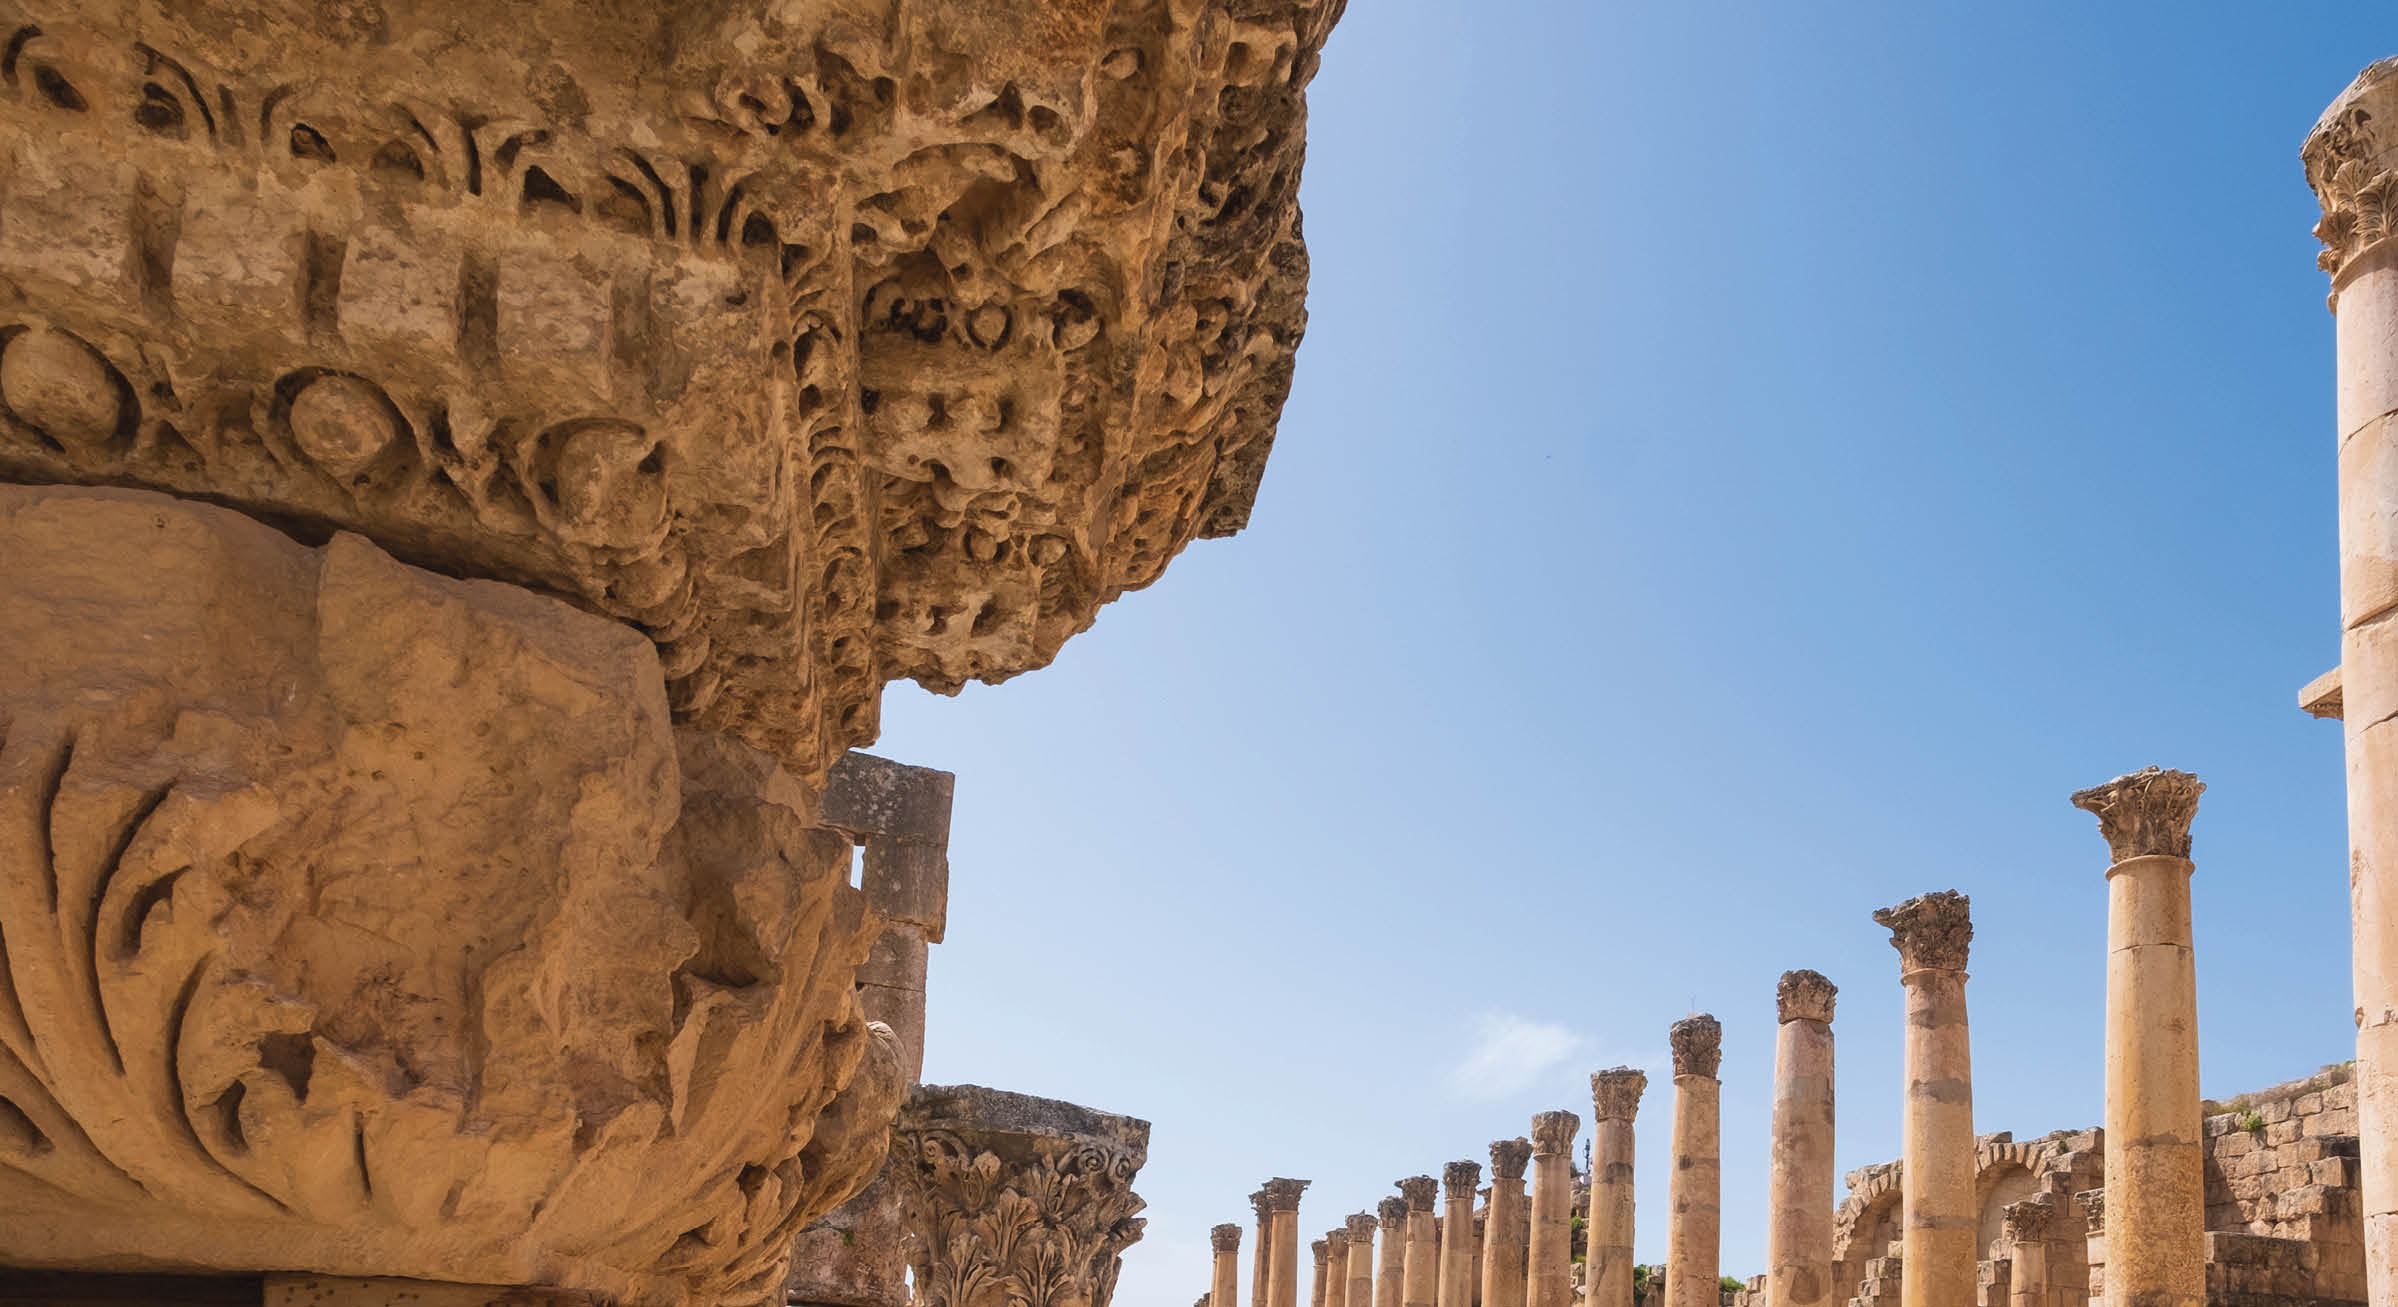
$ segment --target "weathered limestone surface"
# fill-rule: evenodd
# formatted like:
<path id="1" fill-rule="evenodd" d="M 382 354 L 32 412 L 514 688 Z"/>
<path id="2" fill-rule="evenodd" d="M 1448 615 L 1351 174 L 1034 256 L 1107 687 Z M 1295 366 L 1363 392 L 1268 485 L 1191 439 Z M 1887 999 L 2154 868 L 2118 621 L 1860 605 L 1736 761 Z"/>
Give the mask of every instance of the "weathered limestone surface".
<path id="1" fill-rule="evenodd" d="M 970 1086 L 926 1086 L 914 1090 L 893 1132 L 892 1173 L 902 1191 L 910 1230 L 916 1301 L 927 1307 L 1002 1307 L 1025 1302 L 1078 1303 L 1106 1307 L 1115 1286 L 1123 1250 L 1142 1236 L 1141 1201 L 1130 1186 L 1147 1155 L 1149 1123 L 1052 1100 Z"/>
<path id="2" fill-rule="evenodd" d="M 1325 1241 L 1327 1252 L 1322 1300 L 1326 1307 L 1345 1307 L 1348 1277 L 1347 1231 L 1345 1225 L 1328 1232 Z"/>
<path id="3" fill-rule="evenodd" d="M 1243 1228 L 1236 1224 L 1226 1223 L 1211 1228 L 1211 1250 L 1213 1254 L 1212 1281 L 1207 1301 L 1211 1307 L 1239 1307 L 1238 1288 L 1239 1248 Z"/>
<path id="4" fill-rule="evenodd" d="M 1904 1169 L 1903 1307 L 1944 1307 L 1973 1301 L 1978 1260 L 1970 1049 L 1965 1000 L 1966 965 L 1972 932 L 1968 898 L 1952 890 L 1920 896 L 1874 914 L 1875 921 L 1893 931 L 1893 946 L 1900 952 L 1906 999 L 1905 1063 L 1907 1080 L 1903 1111 Z"/>
<path id="5" fill-rule="evenodd" d="M 1475 1284 L 1474 1259 L 1479 1244 L 1473 1235 L 1474 1207 L 1480 1180 L 1480 1165 L 1469 1160 L 1446 1163 L 1442 1177 L 1445 1197 L 1437 1294 L 1437 1307 L 1471 1307 Z"/>
<path id="6" fill-rule="evenodd" d="M 1406 1233 L 1400 1301 L 1403 1307 L 1436 1307 L 1438 1288 L 1438 1230 L 1434 1210 L 1438 1183 L 1432 1176 L 1420 1175 L 1396 1181 L 1406 1205 Z"/>
<path id="7" fill-rule="evenodd" d="M 1568 1307 L 1572 1296 L 1571 1273 L 1571 1202 L 1570 1150 L 1580 1122 L 1576 1113 L 1554 1109 L 1533 1115 L 1531 1126 L 1532 1151 L 1531 1216 L 1527 1264 L 1527 1301 L 1530 1307 Z"/>
<path id="8" fill-rule="evenodd" d="M 1319 1239 L 1311 1242 L 1310 1247 L 1314 1265 L 1310 1294 L 1311 1307 L 1326 1307 L 1326 1270 L 1330 1249 L 1326 1240 Z"/>
<path id="9" fill-rule="evenodd" d="M 1771 1152 L 1769 1159 L 1768 1279 L 1771 1307 L 1821 1307 L 1832 1302 L 1834 1151 L 1834 1045 L 1830 1027 L 1838 989 L 1818 972 L 1800 970 L 1783 973 L 1777 989 L 1778 1017 Z"/>
<path id="10" fill-rule="evenodd" d="M 2306 177 L 2320 204 L 2321 265 L 2331 276 L 2337 358 L 2336 424 L 2341 595 L 2340 699 L 2346 757 L 2351 864 L 2354 998 L 2368 1275 L 2375 1304 L 2398 1302 L 2398 242 L 2391 241 L 2398 194 L 2398 58 L 2369 66 L 2327 109 L 2301 148 Z"/>
<path id="11" fill-rule="evenodd" d="M 1381 1199 L 1377 1206 L 1379 1242 L 1374 1307 L 1402 1307 L 1405 1272 L 1405 1251 L 1408 1240 L 1409 1213 L 1406 1198 L 1398 1196 Z"/>
<path id="12" fill-rule="evenodd" d="M 1589 1307 L 1633 1307 L 1635 1206 L 1635 1117 L 1648 1080 L 1645 1073 L 1635 1068 L 1620 1067 L 1593 1073 L 1590 1080 L 1593 1103 L 1593 1135 L 1584 1298 Z"/>
<path id="13" fill-rule="evenodd" d="M 1376 1222 L 1374 1215 L 1360 1212 L 1347 1218 L 1348 1246 L 1348 1282 L 1345 1300 L 1350 1307 L 1375 1307 L 1375 1252 L 1374 1241 Z"/>
<path id="14" fill-rule="evenodd" d="M 1669 1030 L 1676 1093 L 1673 1127 L 1673 1169 L 1669 1184 L 1669 1224 L 1666 1307 L 1714 1307 L 1720 1296 L 1721 1164 L 1720 1087 L 1721 1027 L 1714 1017 L 1702 1014 L 1674 1023 Z"/>
<path id="15" fill-rule="evenodd" d="M 2107 1300 L 2144 1307 L 2202 1307 L 2206 1292 L 2205 1204 L 2191 893 L 2190 829 L 2204 785 L 2188 773 L 2151 768 L 2072 795 L 2072 803 L 2097 815 L 2110 848 L 2105 1077 L 2106 1171 L 2110 1215 L 2105 1271 Z"/>
<path id="16" fill-rule="evenodd" d="M 0 886 L 6 930 L 0 1044 L 0 1264 L 271 1268 L 507 1284 L 534 1281 L 669 1302 L 694 1293 L 729 1301 L 777 1295 L 794 1231 L 853 1192 L 879 1162 L 902 1087 L 895 1042 L 869 1031 L 851 983 L 876 921 L 845 875 L 847 841 L 820 824 L 813 794 L 764 752 L 673 726 L 654 648 L 635 631 L 519 588 L 424 573 L 347 533 L 314 550 L 232 511 L 139 491 L 0 486 L 0 722 Z"/>
<path id="17" fill-rule="evenodd" d="M 1272 1221 L 1267 1189 L 1262 1188 L 1250 1195 L 1257 1222 L 1257 1236 L 1252 1256 L 1252 1287 L 1250 1301 L 1254 1307 L 1266 1307 L 1269 1300 L 1269 1288 L 1272 1251 Z"/>
<path id="18" fill-rule="evenodd" d="M 0 479 L 142 486 L 217 500 L 309 533 L 348 528 L 417 566 L 531 586 L 638 628 L 658 646 L 676 720 L 734 734 L 781 756 L 804 781 L 874 734 L 879 687 L 905 677 L 943 691 L 1041 666 L 1113 596 L 1152 581 L 1184 543 L 1246 522 L 1302 330 L 1306 261 L 1296 211 L 1305 91 L 1337 2 L 1044 5 L 1037 20 L 960 0 L 542 7 L 510 23 L 461 0 L 324 11 L 300 0 L 232 0 L 193 8 L 135 0 L 53 0 L 21 8 L 11 25 L 0 230 Z"/>
<path id="19" fill-rule="evenodd" d="M 1301 1198 L 1310 1181 L 1277 1177 L 1266 1182 L 1263 1190 L 1270 1215 L 1270 1236 L 1267 1242 L 1272 1254 L 1266 1284 L 1267 1307 L 1296 1307 L 1298 1299 L 1298 1247 L 1297 1214 Z"/>
<path id="20" fill-rule="evenodd" d="M 1491 1174 L 1483 1247 L 1480 1300 L 1484 1307 L 1525 1307 L 1527 1289 L 1529 1214 L 1526 1206 L 1525 1173 L 1533 1150 L 1529 1138 L 1507 1139 L 1490 1144 Z"/>

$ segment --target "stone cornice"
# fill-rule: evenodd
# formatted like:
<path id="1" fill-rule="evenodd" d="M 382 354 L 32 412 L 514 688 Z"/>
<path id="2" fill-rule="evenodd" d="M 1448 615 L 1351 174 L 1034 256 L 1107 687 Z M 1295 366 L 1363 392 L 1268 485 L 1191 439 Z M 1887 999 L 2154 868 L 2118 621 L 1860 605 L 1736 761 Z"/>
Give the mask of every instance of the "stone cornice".
<path id="1" fill-rule="evenodd" d="M 1532 1145 L 1529 1139 L 1520 1136 L 1512 1139 L 1495 1141 L 1490 1145 L 1491 1173 L 1494 1180 L 1522 1180 L 1532 1152 Z"/>
<path id="2" fill-rule="evenodd" d="M 1675 1022 L 1668 1030 L 1675 1076 L 1693 1075 L 1715 1078 L 1720 1066 L 1721 1025 L 1712 1015 L 1700 1014 Z"/>
<path id="3" fill-rule="evenodd" d="M 1838 988 L 1819 972 L 1801 969 L 1784 972 L 1777 985 L 1777 1008 L 1779 1021 L 1786 1024 L 1796 1020 L 1807 1020 L 1829 1024 L 1833 1019 Z"/>
<path id="4" fill-rule="evenodd" d="M 2070 795 L 2071 804 L 2096 815 L 2115 863 L 2149 855 L 2188 859 L 2191 847 L 2191 827 L 2205 784 L 2189 772 L 2151 767 Z"/>
<path id="5" fill-rule="evenodd" d="M 1592 1073 L 1590 1080 L 1595 1120 L 1633 1121 L 1648 1081 L 1644 1071 L 1629 1067 L 1618 1067 Z"/>
<path id="6" fill-rule="evenodd" d="M 1891 930 L 1893 946 L 1902 954 L 1902 977 L 1923 970 L 1961 971 L 1966 969 L 1972 933 L 1969 897 L 1952 890 L 1925 894 L 1873 913 L 1873 921 Z"/>
<path id="7" fill-rule="evenodd" d="M 2398 211 L 2398 59 L 2394 57 L 2369 66 L 2327 109 L 2302 145 L 2301 156 L 2307 181 L 2323 213 L 2313 231 L 2324 246 L 2317 263 L 2336 280 L 2358 253 L 2392 233 L 2394 216 Z"/>
<path id="8" fill-rule="evenodd" d="M 1561 1155 L 1567 1152 L 1580 1125 L 1578 1114 L 1564 1110 L 1552 1110 L 1534 1114 L 1531 1123 L 1531 1135 L 1535 1157 Z"/>

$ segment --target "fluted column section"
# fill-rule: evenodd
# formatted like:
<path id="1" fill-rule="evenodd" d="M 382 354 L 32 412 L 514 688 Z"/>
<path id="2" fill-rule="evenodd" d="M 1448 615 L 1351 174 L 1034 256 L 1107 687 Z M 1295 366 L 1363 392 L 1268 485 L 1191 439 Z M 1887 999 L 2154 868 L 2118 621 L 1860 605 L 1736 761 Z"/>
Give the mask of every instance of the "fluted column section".
<path id="1" fill-rule="evenodd" d="M 1472 1229 L 1476 1192 L 1479 1187 L 1480 1165 L 1469 1160 L 1447 1163 L 1442 1174 L 1445 1200 L 1437 1296 L 1438 1307 L 1472 1307 L 1474 1241 Z"/>
<path id="2" fill-rule="evenodd" d="M 1532 1148 L 1529 1139 L 1519 1138 L 1494 1142 L 1490 1147 L 1491 1181 L 1483 1247 L 1481 1300 L 1484 1307 L 1526 1307 L 1528 1256 L 1528 1223 L 1524 1179 Z"/>
<path id="3" fill-rule="evenodd" d="M 1633 1307 L 1635 1208 L 1635 1117 L 1648 1080 L 1644 1072 L 1633 1068 L 1620 1067 L 1592 1073 L 1590 1080 L 1593 1105 L 1593 1138 L 1585 1279 L 1585 1307 Z"/>
<path id="4" fill-rule="evenodd" d="M 1347 1218 L 1348 1244 L 1348 1278 L 1346 1301 L 1350 1307 L 1375 1307 L 1375 1252 L 1374 1241 L 1376 1221 L 1372 1213 L 1358 1213 Z"/>
<path id="5" fill-rule="evenodd" d="M 1531 1215 L 1527 1264 L 1527 1307 L 1568 1307 L 1571 1301 L 1570 1220 L 1571 1199 L 1570 1148 L 1580 1124 L 1577 1114 L 1563 1110 L 1538 1113 L 1531 1120 L 1532 1154 Z"/>
<path id="6" fill-rule="evenodd" d="M 2139 1307 L 2203 1307 L 2205 1292 L 2205 1203 L 2191 892 L 2190 829 L 2204 785 L 2189 773 L 2151 768 L 2072 795 L 2072 803 L 2097 815 L 2110 848 L 2105 1075 L 2105 1177 L 2111 1197 L 2105 1282 L 2107 1301 Z"/>
<path id="7" fill-rule="evenodd" d="M 1769 1159 L 1768 1307 L 1828 1307 L 1834 1295 L 1830 1277 L 1834 1250 L 1834 1043 L 1830 1027 L 1838 988 L 1816 971 L 1798 970 L 1783 974 L 1777 990 L 1778 1017 L 1771 1155 Z"/>
<path id="8" fill-rule="evenodd" d="M 1298 1299 L 1298 1264 L 1299 1246 L 1297 1216 L 1301 1196 L 1309 1181 L 1277 1178 L 1266 1183 L 1265 1190 L 1270 1216 L 1271 1260 L 1268 1277 L 1268 1307 L 1296 1307 Z"/>
<path id="9" fill-rule="evenodd" d="M 1978 1248 L 1969 1028 L 1966 1007 L 1966 963 L 1972 932 L 1968 897 L 1951 891 L 1922 895 L 1874 914 L 1874 920 L 1890 929 L 1901 958 L 1906 1005 L 1902 1204 L 1902 1307 L 1955 1307 L 1975 1301 Z"/>
<path id="10" fill-rule="evenodd" d="M 1670 1211 L 1666 1307 L 1717 1307 L 1719 1300 L 1721 1208 L 1720 1155 L 1720 1023 L 1704 1013 L 1675 1023 L 1669 1030 L 1675 1076 L 1675 1110 L 1673 1128 L 1673 1169 L 1669 1186 Z"/>
<path id="11" fill-rule="evenodd" d="M 1211 1242 L 1214 1259 L 1212 1284 L 1208 1299 L 1210 1307 L 1238 1307 L 1238 1288 L 1239 1248 L 1243 1230 L 1238 1224 L 1227 1223 L 1214 1226 L 1211 1230 Z"/>
<path id="12" fill-rule="evenodd" d="M 1401 1300 L 1403 1307 L 1436 1307 L 1438 1287 L 1438 1227 L 1434 1211 L 1438 1182 L 1428 1174 L 1406 1178 L 1397 1182 L 1407 1208 L 1406 1239 Z"/>
<path id="13" fill-rule="evenodd" d="M 1378 1255 L 1375 1307 L 1403 1307 L 1405 1250 L 1408 1239 L 1408 1207 L 1404 1197 L 1387 1197 L 1380 1201 L 1377 1208 L 1380 1244 Z"/>
<path id="14" fill-rule="evenodd" d="M 2354 1010 L 2357 1027 L 2356 1080 L 2368 1298 L 2373 1307 L 2398 1307 L 2398 246 L 2390 197 L 2398 185 L 2398 60 L 2385 60 L 2365 70 L 2329 107 L 2302 147 L 2305 174 L 2324 215 L 2314 230 L 2327 246 L 2318 262 L 2331 276 L 2337 359 L 2338 538 L 2340 550 L 2341 678 L 2351 860 Z"/>

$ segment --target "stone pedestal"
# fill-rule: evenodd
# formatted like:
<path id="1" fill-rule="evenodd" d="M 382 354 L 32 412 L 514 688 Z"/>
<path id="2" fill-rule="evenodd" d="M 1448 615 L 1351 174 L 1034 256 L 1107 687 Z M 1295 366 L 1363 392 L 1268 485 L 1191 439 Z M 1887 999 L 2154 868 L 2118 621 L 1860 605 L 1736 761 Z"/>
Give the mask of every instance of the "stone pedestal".
<path id="1" fill-rule="evenodd" d="M 1968 897 L 1951 891 L 1924 895 L 1874 914 L 1874 921 L 1889 928 L 1901 957 L 1906 996 L 1903 1206 L 1903 1307 L 1944 1307 L 1973 1301 L 1979 1260 L 1970 1051 L 1965 992 L 1967 956 L 1972 933 Z"/>
<path id="2" fill-rule="evenodd" d="M 1767 1239 L 1769 1307 L 1826 1307 L 1833 1302 L 1835 1131 L 1833 1017 L 1837 988 L 1818 972 L 1799 970 L 1784 973 L 1777 988 L 1778 1017 Z"/>
<path id="3" fill-rule="evenodd" d="M 1213 1273 L 1208 1300 L 1210 1307 L 1239 1307 L 1238 1291 L 1239 1255 L 1242 1227 L 1228 1222 L 1211 1228 L 1211 1244 L 1213 1255 Z"/>
<path id="4" fill-rule="evenodd" d="M 1443 1180 L 1445 1199 L 1437 1297 L 1438 1307 L 1471 1307 L 1475 1286 L 1473 1261 L 1478 1245 L 1473 1235 L 1474 1208 L 1480 1177 L 1480 1165 L 1470 1161 L 1457 1161 L 1444 1166 Z"/>
<path id="5" fill-rule="evenodd" d="M 911 1239 L 915 1301 L 925 1307 L 1002 1307 L 1009 1301 L 1077 1302 L 1106 1307 L 1115 1286 L 1123 1250 L 1142 1236 L 1141 1201 L 1129 1185 L 1146 1158 L 1149 1123 L 1051 1100 L 969 1086 L 917 1088 L 894 1129 L 890 1175 L 901 1188 Z"/>
<path id="6" fill-rule="evenodd" d="M 1531 1122 L 1532 1154 L 1531 1214 L 1527 1272 L 1527 1307 L 1568 1307 L 1572 1299 L 1571 1270 L 1571 1195 L 1570 1151 L 1580 1120 L 1572 1111 L 1549 1111 L 1536 1114 Z"/>
<path id="7" fill-rule="evenodd" d="M 1491 1144 L 1491 1187 L 1486 1217 L 1480 1298 L 1484 1307 L 1526 1307 L 1529 1223 L 1524 1184 L 1532 1146 L 1528 1139 L 1520 1137 Z"/>
<path id="8" fill-rule="evenodd" d="M 2336 419 L 2341 638 L 2340 689 L 2347 769 L 2361 1169 L 2370 1300 L 2377 1307 L 2398 1303 L 2398 620 L 2398 424 L 2398 241 L 2393 241 L 2389 195 L 2398 173 L 2398 58 L 2372 65 L 2330 105 L 2302 147 L 2306 177 L 2323 210 L 2315 231 L 2326 246 L 2318 262 L 2331 276 L 2337 357 Z"/>
<path id="9" fill-rule="evenodd" d="M 1372 1214 L 1360 1213 L 1347 1217 L 1348 1247 L 1348 1281 L 1345 1300 L 1350 1307 L 1375 1307 L 1375 1238 L 1376 1220 Z"/>
<path id="10" fill-rule="evenodd" d="M 1269 1238 L 1270 1260 L 1266 1283 L 1268 1307 L 1296 1307 L 1298 1299 L 1298 1265 L 1299 1247 L 1297 1215 L 1302 1194 L 1310 1181 L 1275 1177 L 1267 1182 L 1263 1190 L 1269 1212 Z"/>
<path id="11" fill-rule="evenodd" d="M 1720 1025 L 1712 1016 L 1699 1015 L 1674 1023 L 1669 1032 L 1675 1075 L 1675 1104 L 1668 1249 L 1666 1307 L 1717 1307 L 1719 1297 L 1721 1205 L 1720 1156 Z"/>
<path id="12" fill-rule="evenodd" d="M 1436 1307 L 1439 1278 L 1438 1268 L 1439 1236 L 1434 1208 L 1438 1182 L 1430 1175 L 1408 1177 L 1397 1182 L 1407 1207 L 1406 1237 L 1401 1302 L 1403 1307 Z"/>
<path id="13" fill-rule="evenodd" d="M 2097 815 L 2110 848 L 2105 1077 L 2105 1172 L 2111 1210 L 2106 1276 L 2108 1301 L 2150 1307 L 2202 1307 L 2206 1289 L 2205 1208 L 2198 1036 L 2191 908 L 2190 828 L 2203 785 L 2187 773 L 2152 768 L 2073 795 L 2072 803 Z"/>
<path id="14" fill-rule="evenodd" d="M 1590 1082 L 1593 1105 L 1593 1135 L 1585 1278 L 1585 1307 L 1634 1307 L 1635 1159 L 1635 1117 L 1648 1080 L 1644 1072 L 1634 1068 L 1620 1067 L 1593 1073 Z"/>
<path id="15" fill-rule="evenodd" d="M 1406 1250 L 1410 1241 L 1408 1201 L 1403 1197 L 1386 1197 L 1378 1202 L 1377 1211 L 1380 1244 L 1378 1254 L 1375 1307 L 1404 1307 L 1405 1262 Z"/>

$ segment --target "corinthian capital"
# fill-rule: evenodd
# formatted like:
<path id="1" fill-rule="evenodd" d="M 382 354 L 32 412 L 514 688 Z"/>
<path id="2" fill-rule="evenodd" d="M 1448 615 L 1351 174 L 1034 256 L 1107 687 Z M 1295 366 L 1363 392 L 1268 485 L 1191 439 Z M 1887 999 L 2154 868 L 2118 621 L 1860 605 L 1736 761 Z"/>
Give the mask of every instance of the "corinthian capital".
<path id="1" fill-rule="evenodd" d="M 2146 856 L 2189 857 L 2191 845 L 2190 830 L 2204 783 L 2188 772 L 2150 767 L 2070 795 L 2071 804 L 2096 815 L 2115 862 Z"/>
<path id="2" fill-rule="evenodd" d="M 1302 1194 L 1311 1181 L 1277 1177 L 1266 1182 L 1263 1190 L 1268 1210 L 1274 1212 L 1297 1212 Z"/>
<path id="3" fill-rule="evenodd" d="M 2004 1209 L 2004 1226 L 2009 1237 L 2018 1242 L 2034 1242 L 2045 1238 L 2054 1221 L 2056 1210 L 2054 1199 L 2044 1194 L 2007 1205 Z"/>
<path id="4" fill-rule="evenodd" d="M 1532 1119 L 1531 1130 L 1535 1156 L 1559 1155 L 1568 1152 L 1580 1124 L 1579 1118 L 1573 1111 L 1553 1110 L 1535 1114 Z"/>
<path id="5" fill-rule="evenodd" d="M 1533 1148 L 1531 1142 L 1523 1136 L 1508 1140 L 1495 1141 L 1490 1145 L 1491 1173 L 1494 1180 L 1522 1180 Z"/>
<path id="6" fill-rule="evenodd" d="M 1405 1197 L 1386 1197 L 1378 1203 L 1377 1212 L 1382 1229 L 1387 1232 L 1395 1232 L 1403 1226 L 1409 1211 L 1409 1205 Z"/>
<path id="7" fill-rule="evenodd" d="M 1316 1239 L 1310 1246 L 1319 1279 L 1328 1260 L 1330 1250 L 1328 1241 L 1324 1239 Z"/>
<path id="8" fill-rule="evenodd" d="M 1437 1196 L 1438 1182 L 1430 1175 L 1418 1175 L 1396 1181 L 1409 1212 L 1429 1212 L 1433 1210 Z"/>
<path id="9" fill-rule="evenodd" d="M 1349 1238 L 1345 1224 L 1327 1232 L 1324 1242 L 1328 1248 L 1328 1257 L 1335 1259 L 1345 1259 Z"/>
<path id="10" fill-rule="evenodd" d="M 2317 264 L 2336 278 L 2359 252 L 2393 232 L 2393 215 L 2398 209 L 2398 104 L 2398 57 L 2371 65 L 2330 105 L 2302 146 L 2301 157 L 2308 182 L 2323 212 L 2313 231 L 2325 246 Z"/>
<path id="11" fill-rule="evenodd" d="M 1631 1121 L 1635 1119 L 1647 1082 L 1646 1072 L 1630 1067 L 1618 1067 L 1592 1073 L 1590 1080 L 1595 1120 Z"/>
<path id="12" fill-rule="evenodd" d="M 1249 1198 L 1261 1228 L 1268 1220 L 1272 1210 L 1267 1189 L 1263 1188 L 1250 1194 Z"/>
<path id="13" fill-rule="evenodd" d="M 1210 1231 L 1213 1251 L 1220 1253 L 1237 1252 L 1244 1228 L 1236 1224 L 1227 1223 L 1214 1226 Z"/>
<path id="14" fill-rule="evenodd" d="M 1902 975 L 1928 969 L 1961 971 L 1966 968 L 1972 932 L 1969 897 L 1954 891 L 1942 891 L 1914 897 L 1898 905 L 1875 911 L 1872 919 L 1892 931 L 1892 944 L 1902 955 Z"/>
<path id="15" fill-rule="evenodd" d="M 1778 1020 L 1785 1024 L 1798 1019 L 1829 1023 L 1833 1018 L 1837 987 L 1820 973 L 1810 970 L 1794 970 L 1783 973 L 1777 987 Z"/>
<path id="16" fill-rule="evenodd" d="M 1471 1161 L 1455 1161 L 1444 1165 L 1443 1181 L 1446 1197 L 1452 1201 L 1463 1199 L 1471 1201 L 1479 1185 L 1481 1168 L 1479 1164 Z"/>
<path id="17" fill-rule="evenodd" d="M 1369 1213 L 1358 1213 L 1347 1217 L 1346 1224 L 1351 1247 L 1372 1242 L 1376 1228 L 1376 1217 Z M 1405 1215 L 1402 1206 L 1401 1215 Z"/>
<path id="18" fill-rule="evenodd" d="M 1675 1076 L 1695 1075 L 1713 1078 L 1720 1067 L 1721 1024 L 1711 1015 L 1699 1014 L 1674 1023 L 1668 1030 Z"/>

